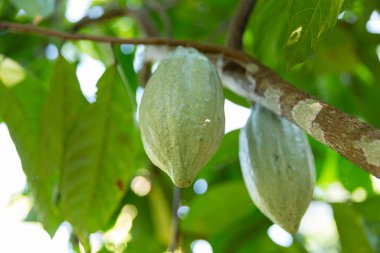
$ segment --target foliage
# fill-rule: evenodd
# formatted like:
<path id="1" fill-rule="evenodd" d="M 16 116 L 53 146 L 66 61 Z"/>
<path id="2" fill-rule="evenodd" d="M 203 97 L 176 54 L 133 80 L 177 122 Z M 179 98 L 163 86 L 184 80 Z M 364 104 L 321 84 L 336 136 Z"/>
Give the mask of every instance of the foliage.
<path id="1" fill-rule="evenodd" d="M 23 169 L 28 181 L 27 195 L 33 199 L 33 208 L 27 220 L 38 220 L 52 236 L 63 221 L 69 221 L 73 227 L 74 239 L 78 238 L 88 250 L 87 236 L 96 231 L 103 231 L 105 244 L 101 252 L 113 250 L 129 252 L 163 252 L 169 243 L 172 185 L 169 179 L 152 166 L 143 151 L 136 121 L 136 101 L 144 84 L 144 68 L 137 63 L 141 58 L 140 49 L 129 45 L 110 45 L 91 42 L 72 42 L 43 37 L 0 31 L 0 122 L 6 123 L 21 159 Z M 244 35 L 244 51 L 277 72 L 287 81 L 343 111 L 380 128 L 380 66 L 379 55 L 380 35 L 366 30 L 367 22 L 374 11 L 380 11 L 380 2 L 371 0 L 317 0 L 284 1 L 258 0 Z M 210 242 L 214 252 L 316 252 L 326 246 L 301 229 L 301 233 L 293 235 L 293 244 L 289 247 L 279 246 L 270 239 L 266 231 L 273 224 L 260 213 L 250 200 L 242 179 L 238 157 L 238 130 L 225 134 L 220 148 L 198 176 L 208 181 L 208 190 L 202 195 L 196 194 L 191 187 L 182 191 L 181 205 L 189 207 L 189 212 L 181 217 L 180 236 L 183 252 L 190 252 L 193 240 L 204 239 Z M 379 196 L 369 175 L 320 143 L 310 140 L 315 158 L 317 171 L 317 186 L 314 197 L 332 207 L 336 230 L 339 236 L 338 247 L 330 246 L 328 252 L 380 252 L 380 237 Z M 218 0 L 189 0 L 125 1 L 93 0 L 88 14 L 101 7 L 103 11 L 122 8 L 143 9 L 162 36 L 169 29 L 175 39 L 188 39 L 222 45 L 230 20 L 238 1 Z M 74 24 L 65 19 L 66 1 L 40 0 L 26 1 L 0 0 L 0 20 L 22 23 L 33 23 L 43 27 L 70 32 Z M 123 37 L 140 37 L 143 33 L 141 24 L 132 15 L 110 19 L 82 27 L 78 32 Z M 85 54 L 100 61 L 107 69 L 97 83 L 96 101 L 89 101 L 83 96 L 75 73 Z M 120 224 L 124 224 L 121 230 L 129 232 L 121 243 L 111 239 L 112 231 L 117 231 Z M 135 186 L 142 177 L 151 187 L 149 193 L 141 195 Z M 245 100 L 230 92 L 225 92 L 227 98 L 244 106 L 249 106 Z M 58 57 L 54 55 L 54 49 L 61 53 Z"/>

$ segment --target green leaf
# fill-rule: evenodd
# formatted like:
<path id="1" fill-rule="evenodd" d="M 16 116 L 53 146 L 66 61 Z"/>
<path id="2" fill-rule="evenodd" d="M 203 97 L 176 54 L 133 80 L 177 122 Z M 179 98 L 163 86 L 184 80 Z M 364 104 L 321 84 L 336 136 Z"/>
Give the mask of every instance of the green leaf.
<path id="1" fill-rule="evenodd" d="M 77 81 L 75 66 L 71 65 L 64 58 L 59 58 L 56 63 L 50 82 L 50 89 L 46 97 L 41 113 L 41 129 L 40 133 L 41 147 L 41 157 L 43 158 L 41 162 L 41 174 L 49 178 L 58 178 L 59 172 L 62 168 L 64 156 L 67 148 L 66 140 L 69 136 L 75 124 L 77 123 L 80 112 L 87 103 L 81 92 L 78 80 Z"/>
<path id="2" fill-rule="evenodd" d="M 44 175 L 41 174 L 40 167 L 40 157 L 38 152 L 40 143 L 39 144 L 38 135 L 32 128 L 32 123 L 29 119 L 26 110 L 15 94 L 0 82 L 0 112 L 9 129 L 10 134 L 15 145 L 21 160 L 23 169 L 27 177 L 29 186 L 31 187 L 38 220 L 43 224 L 46 231 L 52 236 L 58 227 L 61 221 L 57 213 L 52 204 L 52 191 L 47 186 Z"/>
<path id="3" fill-rule="evenodd" d="M 358 188 L 363 188 L 367 194 L 373 194 L 372 183 L 369 174 L 347 160 L 334 151 L 326 148 L 325 150 L 325 154 L 323 157 L 323 164 L 318 181 L 318 185 L 324 187 L 328 187 L 331 183 L 340 182 L 348 191 L 352 192 Z"/>
<path id="4" fill-rule="evenodd" d="M 368 194 L 372 194 L 373 192 L 372 183 L 370 178 L 370 174 L 363 170 L 359 167 L 353 164 L 349 161 L 339 155 L 338 155 L 340 161 L 338 170 L 339 178 L 345 188 L 351 192 L 352 192 L 358 188 L 360 188 L 364 189 L 367 193 Z"/>
<path id="5" fill-rule="evenodd" d="M 0 16 L 2 20 L 7 20 L 12 19 L 17 12 L 17 10 L 14 6 L 9 3 L 10 0 L 1 0 L 0 3 Z"/>
<path id="6" fill-rule="evenodd" d="M 257 252 L 252 249 L 256 249 L 259 253 L 264 250 L 270 249 L 276 246 L 268 237 L 266 232 L 267 232 L 268 227 L 272 225 L 272 222 L 268 219 L 257 209 L 255 211 L 236 222 L 222 231 L 222 232 L 212 236 L 210 239 L 210 243 L 211 243 L 215 252 L 223 253 L 236 252 L 244 251 L 244 249 L 249 248 L 251 252 Z"/>
<path id="7" fill-rule="evenodd" d="M 337 204 L 332 204 L 335 220 L 339 234 L 342 250 L 343 253 L 374 253 L 376 252 L 371 246 L 365 233 L 363 220 L 359 213 L 352 207 L 346 204 L 336 203 Z"/>
<path id="8" fill-rule="evenodd" d="M 329 74 L 333 73 L 338 74 L 346 72 L 350 72 L 353 73 L 358 68 L 360 61 L 358 53 L 355 49 L 356 45 L 354 36 L 347 30 L 341 29 L 338 27 L 334 27 L 330 33 L 327 33 L 323 40 L 320 43 L 314 54 L 312 59 L 306 63 L 306 68 L 311 72 L 316 72 L 316 74 Z M 333 86 L 338 86 L 339 90 L 343 90 L 337 84 L 336 80 Z"/>
<path id="9" fill-rule="evenodd" d="M 154 234 L 157 232 L 154 223 L 154 217 L 156 211 L 150 202 L 146 197 L 142 198 L 137 196 L 130 191 L 126 195 L 127 203 L 134 205 L 137 209 L 137 215 L 133 221 L 133 224 L 130 232 L 131 240 L 127 242 L 127 247 L 125 252 L 131 253 L 152 252 L 165 252 L 165 248 L 169 245 L 164 244 L 157 238 L 165 235 L 160 235 Z"/>
<path id="10" fill-rule="evenodd" d="M 168 12 L 171 19 L 175 22 L 171 22 L 173 37 L 180 39 L 186 39 L 215 42 L 222 44 L 225 36 L 225 31 L 228 18 L 232 16 L 237 3 L 236 1 L 224 0 L 216 0 L 204 1 L 197 0 L 193 1 L 178 1 L 175 8 L 171 8 Z"/>
<path id="11" fill-rule="evenodd" d="M 342 12 L 345 7 L 346 0 L 311 0 L 299 1 L 291 0 L 288 2 L 289 22 L 289 26 L 288 39 L 286 43 L 286 58 L 287 66 L 291 67 L 306 60 L 309 55 L 315 50 L 323 36 L 334 27 L 337 20 L 338 15 Z"/>
<path id="12" fill-rule="evenodd" d="M 183 222 L 181 227 L 184 231 L 197 234 L 201 236 L 209 236 L 222 231 L 235 222 L 250 214 L 256 209 L 248 194 L 243 181 L 241 180 L 218 184 L 214 186 L 203 195 L 195 197 L 189 205 L 190 209 L 188 217 Z"/>
<path id="13" fill-rule="evenodd" d="M 100 43 L 95 43 L 90 41 L 86 41 L 82 40 L 77 43 L 78 47 L 79 48 L 81 52 L 88 54 L 90 56 L 95 59 L 103 62 L 105 66 L 110 66 L 114 61 L 112 49 L 109 45 Z M 98 27 L 94 26 L 96 27 L 91 27 L 91 33 L 95 35 L 95 31 L 99 30 Z"/>
<path id="14" fill-rule="evenodd" d="M 19 102 L 21 107 L 24 108 L 25 113 L 28 119 L 30 125 L 32 129 L 33 133 L 39 133 L 40 129 L 40 114 L 42 106 L 43 105 L 47 89 L 44 82 L 40 80 L 36 80 L 29 77 L 31 76 L 27 76 L 23 81 L 17 84 L 11 88 L 12 92 L 17 98 Z"/>
<path id="15" fill-rule="evenodd" d="M 378 222 L 372 222 L 366 221 L 365 224 L 366 229 L 365 230 L 367 237 L 370 243 L 375 250 L 376 252 L 380 252 L 380 223 Z"/>
<path id="16" fill-rule="evenodd" d="M 153 222 L 156 238 L 164 245 L 169 245 L 170 241 L 171 229 L 171 209 L 161 185 L 158 179 L 152 178 L 152 187 L 150 192 L 148 196 L 151 211 L 151 215 Z"/>
<path id="17" fill-rule="evenodd" d="M 36 154 L 35 147 L 38 146 L 38 141 L 36 133 L 33 132 L 30 126 L 26 112 L 13 92 L 9 89 L 0 81 L 0 111 L 3 118 L 8 127 L 12 139 L 16 146 L 17 151 L 22 161 L 24 172 L 27 174 L 31 175 L 36 171 L 34 171 L 38 164 L 38 157 Z"/>
<path id="18" fill-rule="evenodd" d="M 39 15 L 43 17 L 49 16 L 49 15 L 53 13 L 54 9 L 55 1 L 53 0 L 11 0 L 11 1 L 17 8 L 22 9 L 28 14 L 33 17 Z"/>
<path id="19" fill-rule="evenodd" d="M 209 181 L 213 181 L 216 179 L 220 179 L 224 177 L 231 179 L 231 175 L 225 171 L 231 168 L 231 173 L 236 172 L 241 179 L 241 175 L 240 168 L 238 162 L 238 148 L 239 134 L 240 130 L 234 130 L 224 135 L 222 142 L 216 153 L 206 165 L 200 172 L 198 178 L 204 178 Z"/>
<path id="20" fill-rule="evenodd" d="M 79 84 L 76 78 L 75 66 L 71 65 L 62 58 L 59 58 L 56 63 L 54 69 L 50 82 L 50 89 L 46 96 L 41 112 L 40 129 L 40 150 L 41 162 L 38 168 L 38 176 L 41 182 L 43 182 L 45 187 L 45 199 L 46 203 L 52 203 L 57 196 L 55 196 L 58 184 L 60 172 L 62 169 L 64 156 L 67 150 L 66 140 L 74 125 L 77 121 L 80 110 L 86 103 L 81 91 Z M 59 213 L 57 208 L 56 213 Z"/>
<path id="21" fill-rule="evenodd" d="M 61 209 L 66 218 L 74 227 L 78 231 L 90 233 L 103 228 L 111 217 L 125 192 L 127 184 L 135 169 L 134 161 L 136 154 L 135 139 L 137 138 L 133 115 L 132 104 L 118 75 L 116 68 L 112 67 L 105 72 L 98 83 L 97 102 L 86 107 L 78 123 L 67 141 L 68 151 L 66 155 L 63 168 L 61 189 L 62 193 Z"/>
<path id="22" fill-rule="evenodd" d="M 380 205 L 380 196 L 375 196 L 370 198 L 369 198 L 364 202 L 356 203 L 352 203 L 352 205 L 358 213 L 359 212 L 363 217 L 363 218 L 369 221 L 380 223 L 380 211 L 379 213 L 378 208 Z"/>
<path id="23" fill-rule="evenodd" d="M 284 11 L 287 7 L 287 1 L 269 0 L 259 0 L 257 3 L 253 12 L 248 28 L 245 33 L 243 38 L 245 47 L 257 58 L 265 65 L 276 70 L 281 69 L 285 69 L 285 63 L 284 44 L 286 43 L 287 35 L 288 12 Z"/>
<path id="24" fill-rule="evenodd" d="M 121 67 L 123 73 L 127 81 L 128 85 L 134 95 L 136 93 L 138 86 L 138 81 L 137 76 L 134 70 L 133 66 L 134 56 L 135 58 L 136 47 L 132 45 L 121 45 L 124 46 L 128 50 L 132 50 L 130 52 L 126 51 L 126 50 L 122 51 L 120 46 L 114 47 L 115 52 Z"/>
<path id="25" fill-rule="evenodd" d="M 251 105 L 246 99 L 242 97 L 237 95 L 228 89 L 225 88 L 223 92 L 224 92 L 224 94 L 225 98 L 236 104 L 250 109 Z"/>
<path id="26" fill-rule="evenodd" d="M 307 253 L 308 251 L 304 248 L 302 244 L 294 240 L 292 245 L 286 248 L 279 245 L 275 243 L 271 240 L 266 232 L 267 232 L 268 226 L 262 231 L 252 235 L 250 239 L 245 241 L 247 242 L 241 245 L 238 250 L 233 252 L 240 253 L 249 253 L 253 252 L 268 253 Z M 223 251 L 223 253 L 231 252 L 229 251 Z"/>

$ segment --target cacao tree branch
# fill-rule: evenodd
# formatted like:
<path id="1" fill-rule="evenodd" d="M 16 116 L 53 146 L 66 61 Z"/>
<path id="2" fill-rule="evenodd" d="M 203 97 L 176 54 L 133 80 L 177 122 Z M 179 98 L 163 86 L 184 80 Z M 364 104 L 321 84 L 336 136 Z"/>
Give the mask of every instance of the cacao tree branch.
<path id="1" fill-rule="evenodd" d="M 243 45 L 242 44 L 242 38 L 251 13 L 255 5 L 256 1 L 257 0 L 240 0 L 239 4 L 231 21 L 228 30 L 225 45 L 230 48 L 235 48 L 233 49 L 241 50 Z"/>
<path id="2" fill-rule="evenodd" d="M 276 113 L 283 116 L 298 126 L 317 140 L 336 151 L 376 177 L 380 177 L 380 131 L 369 125 L 338 110 L 316 98 L 309 95 L 283 80 L 274 72 L 250 57 L 236 50 L 219 46 L 189 41 L 174 40 L 165 38 L 125 39 L 112 37 L 67 33 L 29 25 L 5 22 L 0 22 L 0 29 L 18 33 L 35 34 L 69 40 L 88 40 L 100 42 L 119 44 L 137 44 L 152 45 L 152 52 L 145 54 L 153 59 L 158 60 L 174 47 L 179 45 L 196 48 L 207 55 L 217 66 L 224 85 L 239 95 L 253 102 L 259 103 Z"/>

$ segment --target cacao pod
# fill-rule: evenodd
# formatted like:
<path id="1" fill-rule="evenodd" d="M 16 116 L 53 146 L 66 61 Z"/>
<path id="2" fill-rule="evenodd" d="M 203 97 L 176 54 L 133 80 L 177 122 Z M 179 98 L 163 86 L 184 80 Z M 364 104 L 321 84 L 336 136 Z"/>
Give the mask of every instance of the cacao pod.
<path id="1" fill-rule="evenodd" d="M 190 185 L 201 168 L 205 165 L 215 152 L 219 145 L 224 134 L 225 121 L 223 88 L 215 67 L 209 62 L 207 58 L 194 49 L 179 47 L 160 63 L 148 82 L 143 95 L 139 111 L 139 119 L 143 145 L 148 156 L 154 164 L 167 173 L 177 187 L 186 187 Z"/>
<path id="2" fill-rule="evenodd" d="M 297 231 L 302 218 L 312 198 L 315 181 L 315 168 L 313 155 L 305 134 L 296 126 L 291 123 L 287 120 L 273 113 L 260 105 L 256 105 L 252 110 L 249 118 L 244 128 L 241 130 L 239 140 L 239 157 L 243 176 L 247 189 L 253 201 L 263 214 L 267 216 L 270 220 L 279 225 L 288 232 L 293 233 Z"/>

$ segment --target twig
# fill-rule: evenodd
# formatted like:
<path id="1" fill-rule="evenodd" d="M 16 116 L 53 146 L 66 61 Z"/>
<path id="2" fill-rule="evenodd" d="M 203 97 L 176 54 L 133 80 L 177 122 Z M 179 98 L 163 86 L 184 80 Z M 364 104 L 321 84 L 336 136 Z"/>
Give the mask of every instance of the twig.
<path id="1" fill-rule="evenodd" d="M 140 28 L 140 30 L 144 32 L 145 36 L 152 37 L 159 36 L 158 30 L 149 16 L 147 12 L 143 9 L 133 10 L 127 8 L 125 9 L 115 9 L 107 10 L 104 14 L 97 18 L 93 18 L 85 17 L 79 21 L 73 26 L 72 31 L 75 32 L 84 27 L 89 25 L 94 24 L 100 23 L 118 17 L 129 16 L 133 17 L 136 22 Z"/>
<path id="2" fill-rule="evenodd" d="M 230 23 L 227 34 L 226 41 L 225 45 L 230 48 L 235 48 L 233 49 L 241 50 L 242 48 L 242 38 L 251 13 L 253 9 L 256 2 L 256 0 L 241 0 Z"/>
<path id="3" fill-rule="evenodd" d="M 174 186 L 173 191 L 173 197 L 172 216 L 172 233 L 171 242 L 168 249 L 168 252 L 174 252 L 178 246 L 179 236 L 179 223 L 178 210 L 180 203 L 181 194 L 181 190 L 178 186 Z"/>
<path id="4" fill-rule="evenodd" d="M 193 47 L 205 53 L 214 54 L 222 54 L 227 57 L 240 61 L 244 63 L 248 63 L 252 61 L 250 57 L 240 52 L 220 46 L 190 41 L 178 40 L 163 38 L 140 38 L 126 39 L 108 36 L 101 36 L 84 34 L 80 34 L 61 32 L 50 29 L 38 27 L 33 25 L 27 25 L 9 22 L 0 22 L 0 30 L 6 30 L 11 32 L 27 34 L 34 34 L 44 36 L 55 37 L 64 40 L 70 40 L 74 41 L 85 40 L 104 43 L 123 44 L 130 44 L 137 45 L 141 44 L 146 45 L 162 45 L 171 47 L 175 47 L 181 45 L 187 47 Z"/>
<path id="5" fill-rule="evenodd" d="M 172 35 L 172 27 L 171 23 L 170 18 L 167 13 L 165 9 L 166 8 L 163 8 L 161 3 L 159 3 L 155 0 L 151 1 L 147 1 L 146 4 L 155 10 L 158 14 L 164 26 L 165 35 L 168 37 L 171 37 Z"/>
<path id="6" fill-rule="evenodd" d="M 155 45 L 154 49 L 159 53 L 179 45 L 196 48 L 200 51 L 208 55 L 209 59 L 217 64 L 224 85 L 239 95 L 251 101 L 259 103 L 276 113 L 283 116 L 298 126 L 317 140 L 333 149 L 354 163 L 375 176 L 380 178 L 380 131 L 369 125 L 338 110 L 316 98 L 309 95 L 283 80 L 274 72 L 248 56 L 238 51 L 228 48 L 219 46 L 188 41 L 184 41 L 160 38 L 130 39 L 123 39 L 112 37 L 65 33 L 29 25 L 23 25 L 15 23 L 0 22 L 0 30 L 6 30 L 18 33 L 36 34 L 70 40 L 87 40 L 118 44 L 136 44 Z M 157 57 L 153 53 L 150 57 Z"/>
<path id="7" fill-rule="evenodd" d="M 96 18 L 92 18 L 88 17 L 89 16 L 84 17 L 76 23 L 75 24 L 72 28 L 72 31 L 75 32 L 82 28 L 83 27 L 93 24 L 100 23 L 105 21 L 111 19 L 124 16 L 129 15 L 130 10 L 128 9 L 111 9 L 113 10 L 108 10 L 106 11 L 100 16 Z"/>

